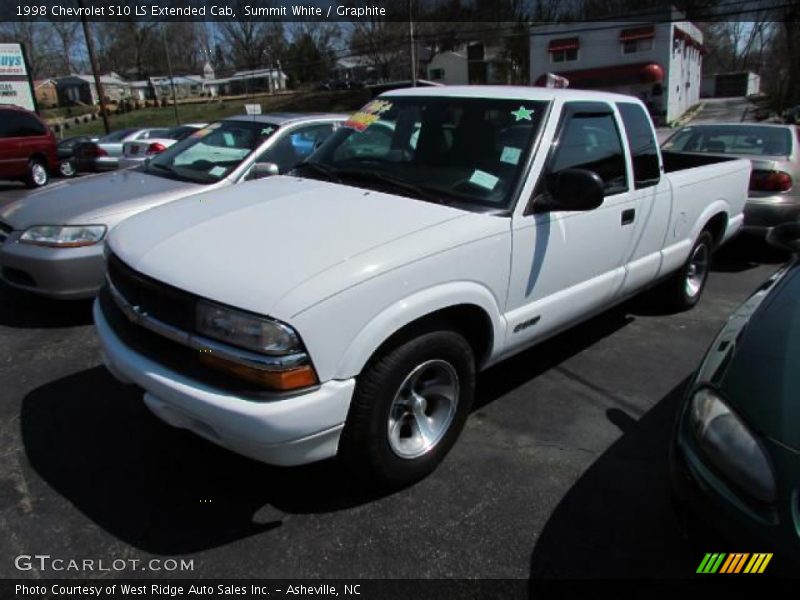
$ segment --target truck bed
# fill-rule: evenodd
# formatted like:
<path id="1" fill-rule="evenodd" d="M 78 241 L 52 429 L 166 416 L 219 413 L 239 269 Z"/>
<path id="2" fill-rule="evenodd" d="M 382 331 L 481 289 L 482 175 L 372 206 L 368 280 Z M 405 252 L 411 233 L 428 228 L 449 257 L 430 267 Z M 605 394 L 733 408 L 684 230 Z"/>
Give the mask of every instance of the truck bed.
<path id="1" fill-rule="evenodd" d="M 703 166 L 737 160 L 737 157 L 726 157 L 722 156 L 696 153 L 682 153 L 678 152 L 662 151 L 662 157 L 664 168 L 666 173 L 670 173 L 682 170 L 690 169 Z"/>

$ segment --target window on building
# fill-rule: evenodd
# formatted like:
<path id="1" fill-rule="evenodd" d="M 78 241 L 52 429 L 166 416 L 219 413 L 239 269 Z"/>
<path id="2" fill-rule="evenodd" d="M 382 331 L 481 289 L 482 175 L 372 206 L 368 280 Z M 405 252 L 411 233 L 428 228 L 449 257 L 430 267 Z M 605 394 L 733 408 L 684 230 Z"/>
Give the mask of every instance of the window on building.
<path id="1" fill-rule="evenodd" d="M 624 54 L 629 54 L 653 50 L 653 38 L 646 38 L 642 39 L 629 40 L 622 42 L 622 49 Z"/>
<path id="2" fill-rule="evenodd" d="M 445 70 L 441 68 L 430 69 L 430 76 L 433 81 L 439 81 L 444 80 L 445 74 Z"/>
<path id="3" fill-rule="evenodd" d="M 571 61 L 576 61 L 578 58 L 578 52 L 577 48 L 571 48 L 573 49 L 561 50 L 551 52 L 551 62 L 556 63 Z"/>
<path id="4" fill-rule="evenodd" d="M 549 42 L 548 49 L 552 63 L 559 63 L 578 60 L 579 40 L 578 36 L 571 38 L 557 39 Z"/>

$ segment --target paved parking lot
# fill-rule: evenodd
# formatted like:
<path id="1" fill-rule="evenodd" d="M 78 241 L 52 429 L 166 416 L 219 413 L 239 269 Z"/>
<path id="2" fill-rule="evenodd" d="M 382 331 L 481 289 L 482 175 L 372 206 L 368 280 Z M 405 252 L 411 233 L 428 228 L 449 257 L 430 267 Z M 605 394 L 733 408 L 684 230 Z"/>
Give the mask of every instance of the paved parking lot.
<path id="1" fill-rule="evenodd" d="M 55 576 L 60 573 L 16 572 L 13 556 L 40 553 L 67 559 L 176 557 L 195 560 L 191 577 L 499 577 L 586 576 L 684 577 L 693 573 L 707 547 L 682 538 L 667 501 L 666 450 L 672 419 L 683 389 L 711 339 L 732 310 L 778 267 L 783 258 L 761 245 L 740 241 L 720 253 L 704 299 L 694 311 L 676 315 L 659 315 L 646 300 L 633 301 L 481 375 L 476 407 L 459 442 L 439 470 L 415 487 L 384 496 L 363 492 L 333 461 L 296 469 L 271 468 L 237 456 L 159 422 L 144 409 L 138 390 L 118 384 L 101 366 L 87 302 L 60 304 L 0 289 L 0 531 L 0 577 Z M 0 188 L 0 205 L 23 192 Z M 122 572 L 118 575 L 166 575 Z"/>

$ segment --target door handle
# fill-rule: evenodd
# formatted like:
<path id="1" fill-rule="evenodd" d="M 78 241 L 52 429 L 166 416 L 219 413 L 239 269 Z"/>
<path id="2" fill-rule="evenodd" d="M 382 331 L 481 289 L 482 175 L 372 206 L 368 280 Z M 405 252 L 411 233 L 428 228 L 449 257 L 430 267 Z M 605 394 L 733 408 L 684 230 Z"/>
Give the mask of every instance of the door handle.
<path id="1" fill-rule="evenodd" d="M 635 209 L 627 209 L 622 212 L 621 217 L 621 225 L 623 226 L 628 225 L 634 222 L 635 218 Z"/>

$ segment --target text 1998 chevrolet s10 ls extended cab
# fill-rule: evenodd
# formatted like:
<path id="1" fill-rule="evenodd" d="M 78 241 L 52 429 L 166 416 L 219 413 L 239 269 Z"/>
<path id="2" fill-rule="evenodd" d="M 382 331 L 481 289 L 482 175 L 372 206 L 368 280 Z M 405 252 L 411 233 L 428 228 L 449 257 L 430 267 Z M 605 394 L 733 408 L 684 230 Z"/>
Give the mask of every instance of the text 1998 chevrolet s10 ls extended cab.
<path id="1" fill-rule="evenodd" d="M 317 152 L 291 174 L 186 198 L 136 216 L 115 229 L 107 243 L 108 281 L 93 310 L 107 366 L 120 379 L 144 387 L 146 405 L 162 419 L 247 456 L 279 465 L 295 465 L 338 455 L 369 481 L 390 486 L 408 484 L 431 472 L 455 442 L 471 407 L 477 372 L 587 318 L 658 282 L 677 309 L 695 305 L 706 281 L 712 251 L 740 228 L 750 172 L 749 161 L 659 153 L 652 125 L 641 101 L 627 96 L 566 90 L 478 86 L 397 90 L 383 95 L 352 116 Z"/>

